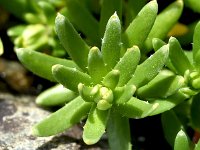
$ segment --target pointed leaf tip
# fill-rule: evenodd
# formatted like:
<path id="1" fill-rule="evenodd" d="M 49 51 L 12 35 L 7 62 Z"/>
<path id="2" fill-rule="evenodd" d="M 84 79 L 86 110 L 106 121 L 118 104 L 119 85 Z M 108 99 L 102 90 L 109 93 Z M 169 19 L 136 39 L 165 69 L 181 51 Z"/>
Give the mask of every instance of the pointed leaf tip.
<path id="1" fill-rule="evenodd" d="M 101 50 L 104 62 L 104 63 L 108 65 L 106 66 L 108 70 L 108 71 L 112 69 L 116 64 L 120 57 L 121 43 L 121 26 L 120 21 L 117 15 L 115 14 L 113 15 L 112 15 L 108 21 L 107 26 L 106 24 L 106 29 L 103 37 Z"/>
<path id="2" fill-rule="evenodd" d="M 63 66 L 59 64 L 55 64 L 57 65 L 53 65 L 52 68 L 52 72 L 56 72 Z"/>
<path id="3" fill-rule="evenodd" d="M 116 10 L 115 13 L 109 18 L 112 19 L 114 21 L 115 20 L 120 22 L 120 20 L 118 16 Z"/>
<path id="4" fill-rule="evenodd" d="M 62 14 L 58 13 L 57 14 L 55 21 L 55 22 L 59 21 L 58 22 L 65 20 L 65 18 Z"/>
<path id="5" fill-rule="evenodd" d="M 55 20 L 55 30 L 62 45 L 69 55 L 74 61 L 82 70 L 86 72 L 87 71 L 86 66 L 87 68 L 87 61 L 88 57 L 89 47 L 87 44 L 81 37 L 71 23 L 68 18 L 60 14 L 58 14 Z"/>

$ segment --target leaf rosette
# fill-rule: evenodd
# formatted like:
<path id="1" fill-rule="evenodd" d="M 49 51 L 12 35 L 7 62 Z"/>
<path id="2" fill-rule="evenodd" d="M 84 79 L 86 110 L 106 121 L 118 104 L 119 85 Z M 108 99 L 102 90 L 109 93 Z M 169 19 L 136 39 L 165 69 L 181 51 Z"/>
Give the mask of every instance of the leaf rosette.
<path id="1" fill-rule="evenodd" d="M 58 91 L 63 96 L 71 95 L 66 100 L 60 99 L 61 102 L 56 102 L 56 104 L 65 104 L 63 107 L 33 127 L 33 134 L 39 136 L 50 136 L 64 131 L 84 119 L 86 119 L 83 134 L 83 139 L 86 144 L 96 144 L 107 129 L 109 141 L 113 140 L 114 135 L 118 137 L 115 142 L 121 143 L 119 147 L 110 142 L 111 149 L 130 149 L 130 145 L 129 118 L 142 118 L 161 113 L 174 107 L 186 98 L 186 95 L 178 90 L 183 84 L 183 78 L 177 76 L 170 71 L 164 71 L 162 70 L 168 60 L 169 52 L 169 44 L 164 44 L 158 48 L 155 53 L 145 60 L 141 59 L 141 55 L 140 50 L 152 28 L 156 19 L 158 9 L 156 1 L 152 1 L 145 5 L 137 16 L 131 23 L 126 30 L 122 34 L 120 20 L 116 12 L 109 18 L 101 43 L 101 47 L 90 47 L 80 36 L 67 18 L 60 14 L 56 15 L 55 28 L 60 41 L 72 60 L 61 59 L 49 56 L 27 49 L 20 49 L 16 51 L 19 59 L 25 66 L 38 75 L 63 85 L 68 91 L 60 90 L 60 85 L 52 88 Z M 53 98 L 48 102 L 42 100 L 51 97 L 47 93 L 37 99 L 38 103 L 50 106 Z M 170 79 L 170 83 L 167 88 L 158 88 L 167 83 L 167 79 Z M 50 95 L 56 98 L 57 93 Z M 161 98 L 159 92 L 163 93 Z M 153 93 L 153 97 L 148 93 Z M 124 128 L 120 128 L 123 123 Z"/>

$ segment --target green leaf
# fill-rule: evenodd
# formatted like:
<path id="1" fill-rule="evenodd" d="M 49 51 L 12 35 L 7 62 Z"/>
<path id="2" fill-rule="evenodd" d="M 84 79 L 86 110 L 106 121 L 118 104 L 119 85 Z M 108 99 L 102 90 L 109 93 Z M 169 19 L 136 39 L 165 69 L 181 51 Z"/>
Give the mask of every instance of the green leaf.
<path id="1" fill-rule="evenodd" d="M 130 134 L 129 119 L 125 117 L 123 117 L 119 114 L 113 110 L 113 111 L 110 112 L 110 116 L 108 122 L 107 128 L 108 140 L 110 148 L 110 150 L 131 150 L 131 143 Z"/>
<path id="2" fill-rule="evenodd" d="M 5 0 L 1 0 L 0 3 L 0 4 L 3 8 L 15 16 L 21 19 L 25 19 L 23 17 L 23 13 L 24 15 L 26 11 L 27 12 L 28 7 L 27 6 L 27 1 L 25 0 L 21 0 L 13 1 L 11 4 L 10 1 Z M 16 7 L 17 6 L 19 7 Z"/>
<path id="3" fill-rule="evenodd" d="M 122 58 L 120 58 L 120 59 L 114 68 L 114 69 L 119 70 L 120 74 L 119 83 L 118 81 L 118 86 L 124 86 L 131 78 L 134 73 L 137 66 L 139 62 L 140 58 L 140 51 L 138 47 L 137 46 L 133 46 L 133 47 L 128 49 Z"/>
<path id="4" fill-rule="evenodd" d="M 176 38 L 172 37 L 169 40 L 169 57 L 173 65 L 177 71 L 178 73 L 179 74 L 183 76 L 186 70 L 193 70 L 193 68 L 191 64 L 190 63 L 190 62 L 182 49 L 181 46 Z"/>
<path id="5" fill-rule="evenodd" d="M 164 40 L 166 37 L 168 33 L 177 22 L 180 17 L 182 13 L 183 5 L 183 1 L 181 0 L 177 0 L 171 4 L 166 8 L 157 16 L 154 24 L 151 31 L 148 36 L 145 42 L 146 53 L 147 52 L 149 52 L 152 48 L 152 39 L 154 38 L 158 38 L 162 40 Z"/>
<path id="6" fill-rule="evenodd" d="M 59 85 L 61 84 L 54 86 L 44 91 L 38 96 L 37 96 L 36 100 L 36 104 L 43 106 L 55 106 L 59 105 L 61 106 L 77 97 L 77 94 L 76 94 L 70 90 L 67 89 L 62 86 L 64 85 Z"/>
<path id="7" fill-rule="evenodd" d="M 139 12 L 144 6 L 146 3 L 146 1 L 144 0 L 140 1 L 142 0 L 133 0 L 135 1 L 131 0 L 128 0 L 125 4 L 124 2 L 125 10 L 124 8 L 125 20 L 125 27 L 126 27 L 130 24 L 133 19 L 135 19 L 135 18 Z"/>
<path id="8" fill-rule="evenodd" d="M 156 51 L 158 50 L 163 46 L 167 44 L 162 40 L 158 38 L 153 38 L 152 40 L 152 44 L 155 52 Z"/>
<path id="9" fill-rule="evenodd" d="M 69 67 L 76 68 L 76 64 L 71 61 L 71 60 L 56 58 L 42 53 L 31 50 L 26 48 L 21 48 L 23 49 L 17 49 L 16 52 L 18 58 L 23 65 L 28 69 L 37 75 L 44 78 L 49 80 L 52 81 L 56 81 L 53 76 L 51 70 L 52 66 L 56 64 L 61 64 L 64 66 Z"/>
<path id="10" fill-rule="evenodd" d="M 143 46 L 143 44 L 147 37 L 153 25 L 156 18 L 157 13 L 158 9 L 158 6 L 156 1 L 154 0 L 144 6 L 140 12 L 139 12 L 137 16 L 131 23 L 125 31 L 123 37 L 123 43 L 125 43 L 125 46 L 126 48 L 131 47 L 134 45 L 136 45 L 140 48 L 144 47 Z"/>
<path id="11" fill-rule="evenodd" d="M 62 65 L 54 65 L 52 68 L 52 73 L 56 80 L 67 88 L 75 92 L 78 92 L 78 84 L 81 83 L 85 84 L 86 85 L 90 85 L 91 81 L 91 77 L 85 73 L 79 71 L 75 68 L 72 68 L 66 67 Z"/>
<path id="12" fill-rule="evenodd" d="M 107 71 L 105 65 L 103 61 L 102 55 L 100 51 L 97 47 L 92 47 L 90 50 L 88 57 L 88 70 L 89 74 L 91 77 L 94 83 L 95 84 L 99 84 L 102 80 L 105 75 L 106 75 Z"/>
<path id="13" fill-rule="evenodd" d="M 45 1 L 39 1 L 38 4 L 42 10 L 44 14 L 44 16 L 45 16 L 47 20 L 46 20 L 48 24 L 54 24 L 55 19 L 56 15 L 57 11 L 56 13 L 55 7 L 50 3 Z"/>
<path id="14" fill-rule="evenodd" d="M 200 4 L 198 0 L 184 0 L 185 5 L 191 9 L 195 12 L 200 13 Z"/>
<path id="15" fill-rule="evenodd" d="M 195 149 L 193 150 L 200 150 L 200 139 L 196 145 L 195 144 Z"/>
<path id="16" fill-rule="evenodd" d="M 89 87 L 84 85 L 85 84 L 79 83 L 78 86 L 78 90 L 80 95 L 83 99 L 84 100 L 87 102 L 93 102 L 91 101 L 95 102 L 94 101 L 96 94 L 98 94 L 99 90 L 100 87 L 97 85 L 93 87 Z"/>
<path id="17" fill-rule="evenodd" d="M 23 32 L 18 38 L 21 38 L 21 42 L 20 44 L 22 45 L 16 45 L 16 47 L 19 47 L 28 48 L 32 50 L 42 50 L 47 47 L 49 38 L 49 36 L 47 32 L 47 29 L 45 25 L 41 24 L 31 24 L 29 25 L 25 28 Z M 48 32 L 52 32 L 53 31 L 48 31 Z"/>
<path id="18" fill-rule="evenodd" d="M 18 25 L 13 27 L 12 27 L 8 29 L 7 34 L 11 37 L 15 37 L 20 36 L 26 27 L 25 25 Z"/>
<path id="19" fill-rule="evenodd" d="M 189 140 L 186 134 L 183 130 L 180 130 L 177 135 L 175 139 L 174 148 L 174 150 L 190 150 L 190 145 Z"/>
<path id="20" fill-rule="evenodd" d="M 3 51 L 3 46 L 1 38 L 0 39 L 0 55 L 2 55 L 4 50 Z"/>
<path id="21" fill-rule="evenodd" d="M 90 107 L 91 107 L 91 103 L 86 103 L 88 102 L 83 101 L 81 97 L 77 97 L 77 98 L 67 104 L 63 107 L 57 111 L 53 113 L 45 119 L 39 123 L 34 126 L 32 130 L 33 135 L 40 136 L 50 136 L 64 131 L 72 126 L 77 123 L 86 116 L 89 111 Z"/>
<path id="22" fill-rule="evenodd" d="M 131 98 L 134 94 L 136 90 L 136 87 L 133 85 L 126 85 L 122 87 L 117 87 L 115 91 L 114 92 L 115 103 L 118 104 L 123 104 L 130 100 Z"/>
<path id="23" fill-rule="evenodd" d="M 200 94 L 198 94 L 194 96 L 193 99 L 191 107 L 191 111 L 190 109 L 191 113 L 191 121 L 193 126 L 196 130 L 200 132 L 200 116 L 199 118 L 200 110 L 200 101 L 199 97 L 200 99 Z"/>
<path id="24" fill-rule="evenodd" d="M 108 70 L 109 72 L 115 66 L 118 61 L 120 57 L 121 43 L 121 26 L 120 21 L 116 13 L 113 15 L 112 15 L 108 21 L 106 28 L 106 30 L 104 36 L 102 40 L 102 45 L 101 50 L 104 62 L 105 63 Z"/>
<path id="25" fill-rule="evenodd" d="M 129 80 L 128 85 L 135 85 L 137 88 L 142 86 L 146 84 L 156 76 L 163 67 L 165 64 L 168 58 L 168 53 L 169 55 L 168 49 L 168 45 L 165 45 L 162 47 L 146 60 L 136 68 L 135 72 L 132 78 Z"/>
<path id="26" fill-rule="evenodd" d="M 174 112 L 172 111 L 167 111 L 164 113 L 162 113 L 161 118 L 164 134 L 165 137 L 169 144 L 172 146 L 174 145 L 174 142 L 177 134 L 183 127 L 181 123 Z"/>
<path id="27" fill-rule="evenodd" d="M 29 12 L 37 14 L 39 14 L 43 11 L 42 10 L 39 6 L 37 2 L 38 1 L 27 1 L 27 5 Z"/>
<path id="28" fill-rule="evenodd" d="M 155 103 L 156 104 L 151 104 L 145 101 L 140 100 L 134 97 L 132 97 L 128 102 L 120 104 L 117 104 L 114 106 L 116 110 L 117 111 L 123 116 L 125 116 L 129 118 L 133 118 L 137 119 L 146 117 L 147 116 L 156 110 L 159 106 L 159 105 Z"/>
<path id="29" fill-rule="evenodd" d="M 153 104 L 159 104 L 159 106 L 155 111 L 150 114 L 150 116 L 156 115 L 162 113 L 171 109 L 178 105 L 178 104 L 182 102 L 188 98 L 189 98 L 188 95 L 185 94 L 181 92 L 181 89 L 179 89 L 176 93 L 166 98 L 162 99 L 148 99 L 149 102 Z"/>
<path id="30" fill-rule="evenodd" d="M 75 25 L 85 36 L 91 40 L 94 45 L 99 45 L 100 41 L 100 37 L 98 33 L 99 25 L 98 21 L 92 16 L 91 12 L 90 12 L 82 5 L 81 4 L 79 0 L 66 0 L 66 7 L 68 12 L 67 16 L 68 16 L 70 21 L 72 21 Z"/>
<path id="31" fill-rule="evenodd" d="M 72 25 L 67 18 L 60 14 L 58 14 L 55 21 L 55 28 L 61 43 L 70 56 L 80 68 L 84 71 L 86 71 L 88 56 L 89 51 L 89 47 L 80 36 L 76 31 Z"/>
<path id="32" fill-rule="evenodd" d="M 105 86 L 113 90 L 114 90 L 117 85 L 119 81 L 120 72 L 117 70 L 113 70 L 109 72 L 104 78 L 102 82 L 104 86 Z"/>
<path id="33" fill-rule="evenodd" d="M 190 64 L 193 64 L 193 52 L 191 51 L 184 51 L 185 54 L 190 62 Z"/>
<path id="34" fill-rule="evenodd" d="M 105 31 L 106 25 L 111 15 L 112 15 L 116 12 L 119 17 L 120 21 L 122 17 L 122 0 L 103 0 L 101 7 L 100 22 L 99 32 L 101 37 L 103 37 L 103 35 Z"/>
<path id="35" fill-rule="evenodd" d="M 173 94 L 178 91 L 178 89 L 185 85 L 184 81 L 185 81 L 183 77 L 181 76 L 177 76 L 172 72 L 168 70 L 162 70 L 159 74 L 146 85 L 141 87 L 137 90 L 137 96 L 139 96 L 141 98 L 165 98 Z"/>
<path id="36" fill-rule="evenodd" d="M 152 43 L 154 50 L 155 51 L 159 50 L 162 46 L 166 45 L 166 43 L 160 39 L 158 38 L 153 38 Z M 171 71 L 176 72 L 176 70 L 172 64 L 170 59 L 169 58 L 166 64 L 166 65 Z"/>
<path id="37" fill-rule="evenodd" d="M 200 22 L 198 22 L 195 28 L 193 36 L 193 50 L 192 48 L 193 54 L 193 58 L 195 67 L 199 70 L 200 70 L 200 60 L 199 62 L 200 56 L 200 36 L 199 38 L 200 30 Z"/>
<path id="38" fill-rule="evenodd" d="M 83 139 L 86 144 L 91 145 L 97 143 L 100 139 L 103 134 L 104 134 L 106 128 L 107 120 L 108 122 L 109 112 L 111 111 L 107 110 L 103 111 L 96 108 L 96 104 L 93 104 L 92 108 L 91 109 L 87 120 L 86 123 L 83 128 L 84 128 L 83 135 Z"/>

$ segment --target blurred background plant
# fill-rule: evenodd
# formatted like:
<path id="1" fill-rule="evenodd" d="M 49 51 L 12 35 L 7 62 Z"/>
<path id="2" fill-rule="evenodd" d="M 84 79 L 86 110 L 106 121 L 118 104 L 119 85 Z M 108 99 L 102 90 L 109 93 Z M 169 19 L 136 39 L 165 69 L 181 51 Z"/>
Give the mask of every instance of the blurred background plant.
<path id="1" fill-rule="evenodd" d="M 3 0 L 0 3 L 1 4 L 3 8 L 22 21 L 21 23 L 17 23 L 17 25 L 14 21 L 13 24 L 9 28 L 7 32 L 8 35 L 12 40 L 14 44 L 14 49 L 20 48 L 21 47 L 30 48 L 33 50 L 42 51 L 57 56 L 61 56 L 65 55 L 65 51 L 63 49 L 59 44 L 57 37 L 55 34 L 54 29 L 54 20 L 57 12 L 61 10 L 64 6 L 63 7 L 64 3 L 62 1 L 58 1 L 57 3 L 53 1 L 49 1 L 37 0 L 39 1 L 31 0 L 19 0 L 13 1 L 11 4 L 9 1 Z"/>
<path id="2" fill-rule="evenodd" d="M 16 61 L 16 56 L 13 50 L 13 44 L 15 49 L 22 47 L 48 54 L 57 57 L 63 57 L 69 59 L 69 57 L 67 53 L 61 45 L 54 30 L 55 23 L 54 22 L 56 15 L 58 12 L 67 17 L 88 45 L 94 45 L 100 47 L 107 21 L 116 10 L 117 12 L 122 24 L 122 32 L 126 29 L 142 8 L 148 1 L 146 0 L 112 0 L 108 1 L 104 0 L 34 0 L 15 0 L 11 2 L 7 0 L 0 0 L 0 32 L 4 47 L 4 53 L 2 58 L 10 59 Z M 182 1 L 169 0 L 164 2 L 160 0 L 158 0 L 158 4 L 159 8 L 155 23 L 150 33 L 147 37 L 137 38 L 133 39 L 132 44 L 138 45 L 141 51 L 142 58 L 141 61 L 142 62 L 151 55 L 156 46 L 156 42 L 152 45 L 152 39 L 157 38 L 163 42 L 161 45 L 168 42 L 169 38 L 173 36 L 177 38 L 180 44 L 185 51 L 184 51 L 190 62 L 193 54 L 188 50 L 192 49 L 194 30 L 200 17 L 199 12 L 200 8 L 200 4 L 198 0 L 184 0 L 184 6 L 179 4 Z M 174 136 L 170 139 L 168 139 L 164 124 L 166 124 L 167 128 L 171 126 L 164 121 L 170 118 L 165 119 L 165 112 L 162 116 L 163 127 L 166 138 L 172 147 L 174 147 L 174 145 L 176 134 L 184 132 L 190 139 L 194 138 L 198 139 L 199 131 L 199 121 L 195 121 L 198 125 L 194 125 L 194 121 L 190 120 L 194 118 L 198 119 L 199 117 L 194 115 L 199 113 L 199 108 L 198 93 L 195 89 L 196 96 L 190 96 L 191 98 L 180 104 L 172 110 L 172 112 L 180 123 L 176 130 L 172 130 Z M 1 78 L 6 79 L 6 81 L 12 88 L 19 93 L 28 88 L 30 90 L 33 85 L 37 92 L 30 92 L 33 93 L 38 93 L 47 88 L 55 84 L 55 83 L 45 81 L 35 76 L 30 78 L 30 73 L 21 66 L 15 65 L 6 60 L 1 60 L 0 63 Z M 36 101 L 40 103 L 40 98 L 45 99 L 49 101 L 51 96 L 53 95 L 48 93 L 54 93 L 55 98 L 61 98 L 61 100 L 67 100 L 65 94 L 69 95 L 68 90 L 64 89 L 59 85 L 55 85 L 55 86 L 41 94 Z M 144 126 L 143 131 L 132 128 L 133 135 L 140 137 L 147 133 L 154 135 L 155 131 L 151 133 L 151 129 L 155 129 L 155 124 L 150 122 L 155 119 L 151 117 L 150 118 L 149 128 L 146 127 L 147 118 L 140 120 L 132 120 L 130 121 L 133 126 L 137 126 L 137 122 L 140 127 Z M 132 138 L 138 142 L 138 147 L 143 147 L 148 148 L 152 143 L 147 142 L 152 139 L 148 135 L 144 141 L 139 138 Z M 183 73 L 177 73 L 177 68 L 168 63 L 167 66 L 176 74 L 185 77 Z M 158 119 L 156 119 L 156 123 L 160 124 L 160 119 L 158 114 Z M 75 95 L 72 93 L 69 99 L 73 99 Z M 17 79 L 16 72 L 21 72 Z M 140 92 L 145 91 L 145 87 L 140 89 Z M 132 47 L 127 41 L 127 47 Z M 131 40 L 124 34 L 125 39 Z M 180 126 L 183 127 L 183 131 L 180 131 Z M 8 42 L 10 38 L 13 42 Z M 16 86 L 16 81 L 20 82 Z M 189 142 L 190 146 L 194 145 Z M 142 28 L 139 32 L 143 32 Z M 192 87 L 190 83 L 188 87 Z M 55 104 L 59 106 L 63 104 Z M 168 43 L 173 43 L 172 40 Z M 161 127 L 159 132 L 162 132 Z"/>

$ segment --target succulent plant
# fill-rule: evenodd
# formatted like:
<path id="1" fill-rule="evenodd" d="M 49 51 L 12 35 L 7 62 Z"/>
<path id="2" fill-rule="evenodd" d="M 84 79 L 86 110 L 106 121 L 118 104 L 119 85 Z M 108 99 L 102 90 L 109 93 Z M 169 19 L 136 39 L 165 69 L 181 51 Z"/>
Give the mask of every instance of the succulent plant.
<path id="1" fill-rule="evenodd" d="M 198 115 L 196 115 L 200 113 L 199 88 L 200 83 L 199 76 L 199 51 L 200 47 L 199 46 L 200 40 L 199 36 L 200 32 L 200 22 L 198 22 L 194 30 L 193 41 L 193 46 L 192 50 L 188 51 L 183 50 L 179 42 L 176 38 L 172 37 L 169 40 L 169 59 L 167 63 L 168 68 L 178 75 L 183 77 L 184 84 L 178 90 L 188 96 L 187 101 L 184 102 L 170 112 L 162 113 L 162 122 L 165 135 L 168 142 L 176 149 L 181 149 L 181 139 L 185 142 L 190 141 L 189 144 L 185 143 L 185 147 L 187 150 L 186 146 L 191 147 L 192 143 L 189 138 L 184 132 L 186 131 L 185 127 L 189 125 L 191 127 L 198 133 L 200 132 L 200 121 Z M 164 42 L 158 39 L 154 39 L 153 44 L 156 49 L 165 44 Z M 198 147 L 199 143 L 195 146 Z M 195 150 L 197 149 L 199 148 L 195 148 Z"/>
<path id="2" fill-rule="evenodd" d="M 132 6 L 133 8 L 126 9 L 125 16 L 125 22 L 130 26 L 125 25 L 126 31 L 122 35 L 123 44 L 124 50 L 122 48 L 121 53 L 123 54 L 128 47 L 132 47 L 132 45 L 136 45 L 140 47 L 142 58 L 142 62 L 146 56 L 145 54 L 149 52 L 152 48 L 152 43 L 148 42 L 143 42 L 150 38 L 147 36 L 156 18 L 158 23 L 156 23 L 159 28 L 165 28 L 165 30 L 157 30 L 158 27 L 153 27 L 156 31 L 151 31 L 151 39 L 154 37 L 158 37 L 164 39 L 165 37 L 172 27 L 177 21 L 181 14 L 183 5 L 181 1 L 176 1 L 163 10 L 157 17 L 155 16 L 156 10 L 152 11 L 149 8 L 152 6 L 150 4 L 146 6 L 140 12 L 141 17 L 136 17 L 136 12 L 138 13 L 140 8 L 145 4 L 145 1 L 135 2 L 134 5 L 132 3 L 132 1 L 125 2 L 120 0 L 116 1 L 103 1 L 101 5 L 100 20 L 98 24 L 97 20 L 92 15 L 90 11 L 93 11 L 84 7 L 86 5 L 85 1 L 80 1 L 82 2 L 75 0 L 66 0 L 67 3 L 65 13 L 69 19 L 77 29 L 83 33 L 86 37 L 86 42 L 96 46 L 100 45 L 100 40 L 104 33 L 106 22 L 116 9 L 118 16 L 122 16 L 122 5 Z M 43 94 L 37 98 L 36 102 L 41 101 L 37 104 L 42 105 L 52 105 L 49 103 L 41 103 L 42 99 L 47 102 L 50 97 L 54 97 L 54 95 L 58 95 L 57 92 L 60 94 L 63 99 L 59 101 L 65 102 L 66 97 L 65 96 L 64 89 L 62 93 L 58 91 L 59 87 L 56 86 L 51 88 L 51 90 L 44 91 L 44 94 Z M 97 4 L 97 2 L 87 1 L 87 5 L 92 5 Z M 171 16 L 171 17 L 167 22 L 165 18 Z M 76 10 L 81 11 L 77 15 Z M 171 76 L 176 77 L 172 74 L 167 77 Z M 139 36 L 141 32 L 144 33 L 140 36 Z M 149 17 L 145 17 L 148 13 Z M 97 35 L 92 33 L 97 32 Z M 139 5 L 135 5 L 136 2 Z M 140 24 L 144 24 L 141 27 Z M 148 43 L 148 46 L 144 43 Z M 148 49 L 147 49 L 143 47 L 148 47 Z M 116 5 L 111 5 L 114 3 Z M 131 12 L 134 11 L 135 13 Z M 148 22 L 148 24 L 145 23 Z"/>
<path id="3" fill-rule="evenodd" d="M 167 140 L 174 148 L 174 150 L 188 150 L 192 149 L 195 150 L 199 150 L 200 146 L 200 141 L 197 141 L 195 144 L 195 141 L 192 141 L 189 136 L 186 132 L 185 125 L 181 122 L 179 118 L 176 114 L 175 111 L 171 110 L 162 114 L 162 119 L 165 136 Z"/>
<path id="4" fill-rule="evenodd" d="M 191 119 L 193 127 L 200 131 L 200 121 L 198 117 L 196 117 L 196 114 L 198 114 L 200 104 L 198 99 L 199 95 L 200 84 L 199 73 L 199 51 L 200 47 L 199 46 L 200 40 L 199 36 L 200 32 L 200 22 L 198 22 L 196 26 L 194 31 L 193 42 L 193 46 L 192 51 L 183 51 L 180 44 L 179 43 L 175 38 L 170 38 L 169 43 L 169 51 L 170 49 L 169 57 L 173 66 L 174 66 L 176 73 L 183 76 L 186 84 L 186 87 L 182 89 L 184 93 L 186 93 L 193 99 L 191 105 Z"/>
<path id="5" fill-rule="evenodd" d="M 142 118 L 162 113 L 173 108 L 193 95 L 197 94 L 195 89 L 187 87 L 191 84 L 197 86 L 191 78 L 190 68 L 193 68 L 186 56 L 182 54 L 175 38 L 170 38 L 169 45 L 159 39 L 155 39 L 155 37 L 163 39 L 166 37 L 167 33 L 175 23 L 179 17 L 183 6 L 181 0 L 175 2 L 163 13 L 157 16 L 157 5 L 156 1 L 152 1 L 145 5 L 139 13 L 126 29 L 123 33 L 120 20 L 118 16 L 118 11 L 111 16 L 107 23 L 104 35 L 100 46 L 91 47 L 82 39 L 68 19 L 60 14 L 56 15 L 55 28 L 60 41 L 72 60 L 57 58 L 25 48 L 15 50 L 20 61 L 30 70 L 36 74 L 51 81 L 58 82 L 59 84 L 38 97 L 36 103 L 47 106 L 56 105 L 64 106 L 33 127 L 33 134 L 39 136 L 50 136 L 64 131 L 82 120 L 86 120 L 83 130 L 83 139 L 86 144 L 94 144 L 99 141 L 102 135 L 107 132 L 109 143 L 111 149 L 131 149 L 129 125 L 129 118 Z M 173 14 L 173 19 L 169 22 L 165 22 L 164 18 L 169 14 Z M 153 47 L 156 52 L 149 57 L 145 56 Z M 180 57 L 181 61 L 175 61 L 176 56 Z M 160 26 L 164 26 L 165 23 L 166 29 L 161 30 Z M 198 41 L 197 36 L 194 36 L 195 41 Z M 165 65 L 171 70 L 166 70 Z M 177 50 L 174 54 L 172 49 Z M 197 44 L 193 44 L 198 48 Z M 195 76 L 194 80 L 198 79 Z"/>

